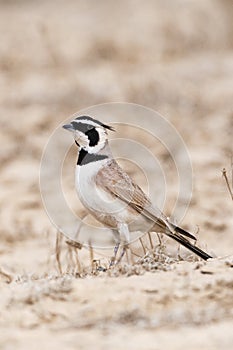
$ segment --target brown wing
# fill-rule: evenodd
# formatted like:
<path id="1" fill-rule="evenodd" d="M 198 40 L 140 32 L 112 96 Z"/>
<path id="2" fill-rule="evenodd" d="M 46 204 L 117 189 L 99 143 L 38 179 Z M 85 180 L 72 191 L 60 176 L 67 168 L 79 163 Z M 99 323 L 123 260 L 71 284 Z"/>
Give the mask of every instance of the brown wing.
<path id="1" fill-rule="evenodd" d="M 129 175 L 119 166 L 115 160 L 111 160 L 108 164 L 108 166 L 103 167 L 97 174 L 96 180 L 99 185 L 109 193 L 109 192 L 123 201 L 129 204 L 130 208 L 143 215 L 154 222 L 153 229 L 157 232 L 167 233 L 174 234 L 174 232 L 178 232 L 180 234 L 195 240 L 196 239 L 193 235 L 179 227 L 168 221 L 168 220 L 162 212 L 152 204 L 150 200 L 137 184 L 133 181 Z"/>
<path id="2" fill-rule="evenodd" d="M 139 213 L 140 213 L 156 223 L 163 233 L 167 226 L 166 219 L 162 212 L 155 208 L 152 204 L 150 200 L 137 184 L 131 179 L 129 175 L 120 168 L 116 161 L 112 160 L 108 164 L 108 165 L 101 169 L 97 174 L 96 180 L 99 185 L 107 191 L 111 193 L 125 202 L 129 204 L 129 206 Z"/>
<path id="3" fill-rule="evenodd" d="M 159 232 L 163 232 L 171 238 L 175 240 L 200 257 L 205 260 L 213 257 L 188 241 L 183 235 L 193 239 L 196 239 L 193 235 L 179 227 L 176 226 L 168 221 L 164 215 L 157 209 L 153 206 L 150 200 L 137 184 L 135 184 L 128 174 L 124 172 L 114 160 L 111 160 L 106 168 L 106 166 L 99 171 L 96 178 L 98 184 L 109 193 L 119 198 L 123 201 L 129 204 L 129 206 L 139 213 L 155 222 L 155 231 Z"/>

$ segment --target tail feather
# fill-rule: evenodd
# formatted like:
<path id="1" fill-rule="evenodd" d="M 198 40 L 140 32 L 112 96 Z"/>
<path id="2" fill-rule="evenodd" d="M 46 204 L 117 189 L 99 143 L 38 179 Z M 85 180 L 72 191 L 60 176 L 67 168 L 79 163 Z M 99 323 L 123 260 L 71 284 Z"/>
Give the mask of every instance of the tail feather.
<path id="1" fill-rule="evenodd" d="M 192 234 L 187 231 L 186 231 L 183 229 L 177 226 L 174 226 L 174 230 L 182 235 L 183 235 L 196 241 L 196 237 L 192 235 Z"/>
<path id="2" fill-rule="evenodd" d="M 170 237 L 175 240 L 188 249 L 194 253 L 198 256 L 205 260 L 206 260 L 213 257 L 188 241 L 187 239 L 183 237 L 178 234 L 174 234 L 169 232 L 166 232 L 166 235 Z"/>

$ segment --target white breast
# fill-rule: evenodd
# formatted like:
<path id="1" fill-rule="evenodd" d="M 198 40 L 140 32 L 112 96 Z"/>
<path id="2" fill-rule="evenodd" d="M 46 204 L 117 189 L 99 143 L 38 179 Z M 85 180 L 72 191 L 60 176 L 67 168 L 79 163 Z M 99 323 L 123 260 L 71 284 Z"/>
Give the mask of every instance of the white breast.
<path id="1" fill-rule="evenodd" d="M 92 162 L 83 166 L 76 166 L 76 174 L 75 178 L 76 182 L 76 190 L 82 204 L 98 218 L 104 214 L 114 216 L 117 221 L 128 221 L 129 217 L 128 211 L 127 209 L 128 205 L 124 202 L 113 196 L 105 190 L 100 187 L 96 185 L 95 177 L 100 168 L 104 166 L 107 162 L 107 160 L 104 160 L 96 162 Z"/>

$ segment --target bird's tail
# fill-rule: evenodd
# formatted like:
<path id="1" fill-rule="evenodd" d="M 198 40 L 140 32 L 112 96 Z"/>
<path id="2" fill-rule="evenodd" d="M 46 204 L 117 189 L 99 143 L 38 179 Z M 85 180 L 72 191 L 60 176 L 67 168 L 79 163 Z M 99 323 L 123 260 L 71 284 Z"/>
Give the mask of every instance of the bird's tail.
<path id="1" fill-rule="evenodd" d="M 183 229 L 178 226 L 176 226 L 173 224 L 169 223 L 171 226 L 172 224 L 172 226 L 175 231 L 176 232 L 180 233 L 182 235 L 192 239 L 196 241 L 196 237 L 194 236 L 189 232 Z"/>
<path id="2" fill-rule="evenodd" d="M 206 260 L 213 257 L 210 255 L 191 243 L 186 237 L 187 237 L 196 241 L 196 237 L 187 231 L 175 225 L 166 219 L 167 218 L 161 217 L 163 218 L 156 218 L 156 221 L 153 217 L 154 223 L 154 225 L 151 230 L 152 231 L 164 233 L 168 236 L 175 240 L 198 256 L 205 260 Z"/>
<path id="3" fill-rule="evenodd" d="M 166 235 L 175 240 L 188 249 L 194 253 L 198 256 L 205 260 L 206 260 L 213 257 L 212 256 L 202 250 L 188 241 L 188 240 L 180 235 L 181 234 L 169 232 L 170 231 L 166 230 Z M 181 232 L 179 231 L 175 229 L 176 232 Z M 179 229 L 185 232 L 187 232 L 181 229 Z M 182 234 L 184 234 L 183 232 Z"/>

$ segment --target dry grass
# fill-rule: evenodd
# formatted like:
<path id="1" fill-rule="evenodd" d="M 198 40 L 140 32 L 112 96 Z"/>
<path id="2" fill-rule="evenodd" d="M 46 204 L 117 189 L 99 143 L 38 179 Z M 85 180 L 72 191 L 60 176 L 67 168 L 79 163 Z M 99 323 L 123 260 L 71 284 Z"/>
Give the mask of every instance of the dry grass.
<path id="1" fill-rule="evenodd" d="M 162 235 L 150 233 L 145 235 L 135 242 L 127 247 L 126 252 L 121 262 L 113 264 L 111 264 L 113 257 L 111 257 L 112 251 L 108 250 L 103 253 L 92 248 L 91 244 L 87 247 L 83 247 L 80 243 L 69 240 L 62 240 L 62 234 L 58 232 L 56 238 L 55 249 L 56 265 L 59 275 L 70 274 L 76 277 L 99 276 L 107 275 L 105 276 L 140 275 L 146 272 L 161 271 L 167 271 L 172 269 L 173 264 L 186 260 L 192 262 L 199 261 L 199 258 L 191 254 L 186 254 L 181 258 L 180 247 L 178 244 L 175 252 L 171 253 L 168 248 L 166 238 Z"/>
<path id="2" fill-rule="evenodd" d="M 231 156 L 231 168 L 230 175 L 228 176 L 226 168 L 223 168 L 222 173 L 223 176 L 226 183 L 226 185 L 232 200 L 233 202 L 233 156 Z"/>

